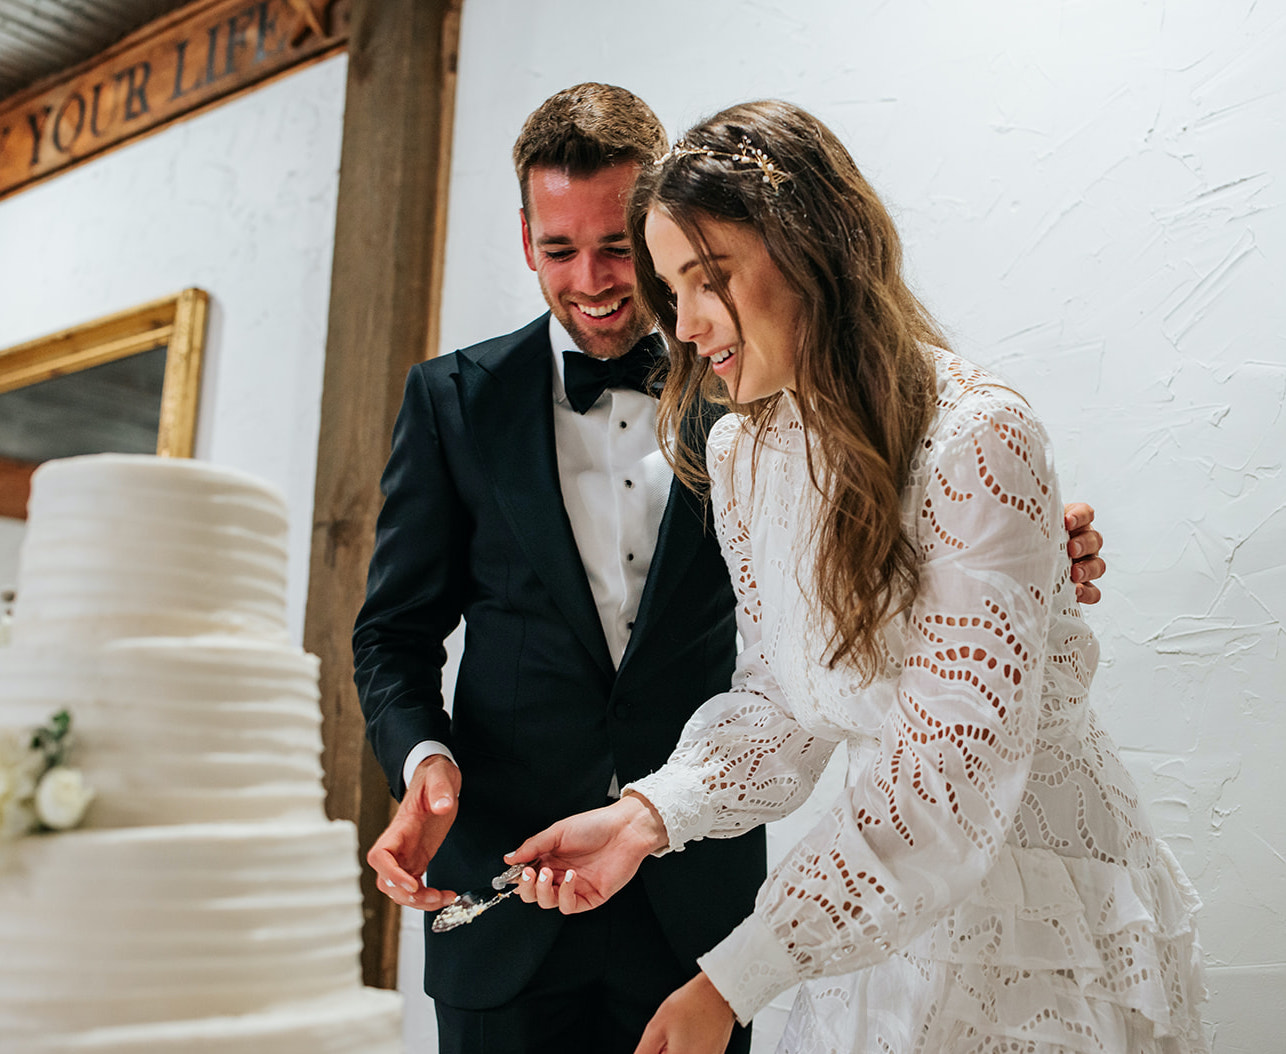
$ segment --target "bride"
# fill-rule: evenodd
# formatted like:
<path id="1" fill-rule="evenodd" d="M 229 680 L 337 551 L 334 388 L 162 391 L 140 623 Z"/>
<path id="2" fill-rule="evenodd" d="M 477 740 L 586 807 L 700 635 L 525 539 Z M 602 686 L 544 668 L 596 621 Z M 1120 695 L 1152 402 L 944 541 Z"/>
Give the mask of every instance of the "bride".
<path id="1" fill-rule="evenodd" d="M 1098 646 L 1080 615 L 1066 561 L 1060 499 L 1048 438 L 1034 410 L 1002 381 L 955 355 L 900 275 L 900 242 L 887 212 L 836 137 L 811 115 L 781 101 L 738 105 L 693 128 L 638 184 L 629 210 L 639 289 L 672 347 L 660 423 L 681 478 L 708 493 L 737 596 L 742 649 L 732 687 L 696 712 L 669 762 L 606 808 L 567 819 L 524 843 L 508 860 L 527 863 L 521 898 L 569 913 L 594 908 L 622 886 L 648 853 L 681 851 L 692 839 L 733 836 L 802 805 L 838 744 L 849 752 L 845 787 L 826 815 L 769 874 L 750 917 L 700 960 L 701 973 L 661 1005 L 638 1051 L 721 1052 L 735 1018 L 746 1023 L 776 995 L 802 982 L 780 1050 L 795 1052 L 1186 1052 L 1206 1049 L 1196 1005 L 1204 994 L 1193 917 L 1197 896 L 1140 808 L 1137 792 L 1087 699 Z M 705 447 L 680 427 L 701 400 L 724 392 L 735 411 L 716 423 Z"/>

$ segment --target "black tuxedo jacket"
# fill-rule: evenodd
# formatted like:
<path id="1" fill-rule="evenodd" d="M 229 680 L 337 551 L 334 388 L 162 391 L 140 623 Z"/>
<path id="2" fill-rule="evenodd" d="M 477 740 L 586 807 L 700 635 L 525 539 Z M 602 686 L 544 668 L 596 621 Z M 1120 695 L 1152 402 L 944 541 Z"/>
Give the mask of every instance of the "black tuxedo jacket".
<path id="1" fill-rule="evenodd" d="M 551 353 L 547 314 L 516 332 L 412 368 L 382 484 L 385 495 L 363 608 L 354 633 L 355 672 L 370 741 L 397 798 L 404 793 L 401 767 L 411 747 L 428 738 L 449 744 L 463 777 L 458 818 L 427 873 L 430 886 L 463 890 L 485 889 L 504 866 L 501 855 L 559 818 L 605 804 L 613 772 L 623 784 L 657 769 L 667 759 L 687 718 L 704 700 L 728 687 L 734 659 L 734 594 L 703 502 L 674 481 L 632 635 L 618 670 L 614 668 L 562 500 L 554 438 Z M 750 912 L 766 866 L 762 830 L 738 838 L 702 841 L 676 854 L 646 860 L 639 875 L 672 948 L 687 962 L 710 948 Z M 497 1006 L 515 996 L 539 968 L 564 918 L 513 898 L 464 928 L 427 936 L 426 992 L 452 1005 L 467 1008 Z M 467 637 L 449 717 L 442 696 L 443 641 L 464 616 Z"/>

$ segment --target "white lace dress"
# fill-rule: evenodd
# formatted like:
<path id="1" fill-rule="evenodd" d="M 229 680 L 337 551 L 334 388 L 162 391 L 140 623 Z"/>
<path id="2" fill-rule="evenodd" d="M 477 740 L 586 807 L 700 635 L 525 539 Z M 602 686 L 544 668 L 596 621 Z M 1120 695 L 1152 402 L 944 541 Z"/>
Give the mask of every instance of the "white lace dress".
<path id="1" fill-rule="evenodd" d="M 823 665 L 824 633 L 812 600 L 809 533 L 820 500 L 809 481 L 797 408 L 786 396 L 769 424 L 751 482 L 751 439 L 733 414 L 717 423 L 707 447 L 718 530 L 739 600 L 738 619 L 744 646 L 731 689 L 696 712 L 667 766 L 632 786 L 658 806 L 675 851 L 694 838 L 730 836 L 789 813 L 805 800 L 838 743 L 848 745 L 846 788 L 825 816 L 767 877 L 752 915 L 700 962 L 744 1023 L 779 992 L 803 981 L 780 1052 L 1184 1052 L 1206 1050 L 1197 1005 L 1205 995 L 1193 921 L 1197 895 L 1140 810 L 1137 791 L 1086 699 L 1098 646 L 1080 616 L 1068 570 L 1060 499 L 1045 431 L 1023 400 L 992 377 L 948 352 L 937 351 L 937 412 L 912 467 L 902 502 L 904 528 L 922 556 L 920 592 L 912 608 L 887 628 L 885 669 L 865 689 L 851 670 Z"/>

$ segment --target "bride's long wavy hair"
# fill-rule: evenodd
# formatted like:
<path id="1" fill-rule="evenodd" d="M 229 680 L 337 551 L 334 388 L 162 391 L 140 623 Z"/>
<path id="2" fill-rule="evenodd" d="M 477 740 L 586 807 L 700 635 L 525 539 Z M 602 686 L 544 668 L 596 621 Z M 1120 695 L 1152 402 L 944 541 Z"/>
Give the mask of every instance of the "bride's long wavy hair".
<path id="1" fill-rule="evenodd" d="M 814 531 L 816 594 L 833 630 L 826 650 L 829 665 L 848 664 L 869 680 L 881 662 L 880 628 L 910 603 L 918 583 L 916 554 L 901 527 L 900 493 L 933 410 L 935 379 L 925 345 L 946 346 L 944 335 L 901 277 L 901 243 L 889 214 L 837 137 L 816 118 L 792 104 L 769 100 L 736 105 L 693 127 L 659 163 L 645 167 L 631 196 L 628 219 L 640 296 L 669 340 L 671 361 L 658 416 L 658 433 L 677 476 L 699 492 L 708 488 L 703 452 L 684 427 L 702 400 L 726 404 L 748 417 L 758 453 L 763 429 L 754 427 L 770 419 L 781 393 L 746 405 L 731 403 L 724 385 L 693 347 L 676 338 L 676 299 L 657 275 L 643 235 L 648 212 L 657 209 L 679 225 L 740 332 L 740 317 L 720 268 L 713 263 L 702 225 L 714 220 L 753 228 L 801 306 L 794 367 L 796 396 L 808 442 L 808 472 L 825 502 Z"/>

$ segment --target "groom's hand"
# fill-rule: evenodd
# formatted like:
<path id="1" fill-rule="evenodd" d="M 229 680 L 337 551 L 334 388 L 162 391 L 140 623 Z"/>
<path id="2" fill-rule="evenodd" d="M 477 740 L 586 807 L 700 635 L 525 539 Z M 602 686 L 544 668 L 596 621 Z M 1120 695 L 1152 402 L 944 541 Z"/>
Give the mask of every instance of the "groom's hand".
<path id="1" fill-rule="evenodd" d="M 1103 539 L 1100 533 L 1092 528 L 1095 512 L 1088 504 L 1076 502 L 1065 505 L 1065 527 L 1069 534 L 1068 552 L 1072 560 L 1072 579 L 1075 584 L 1078 602 L 1085 604 L 1096 604 L 1101 598 L 1101 591 L 1092 582 L 1104 575 L 1106 568 L 1105 562 L 1100 555 Z"/>
<path id="2" fill-rule="evenodd" d="M 427 911 L 436 911 L 456 897 L 454 891 L 433 889 L 423 885 L 421 877 L 449 831 L 457 812 L 461 775 L 456 765 L 445 755 L 433 755 L 419 764 L 392 820 L 367 853 L 367 862 L 377 873 L 379 890 L 401 905 Z"/>
<path id="3" fill-rule="evenodd" d="M 531 863 L 520 879 L 518 893 L 522 900 L 569 915 L 601 905 L 631 879 L 645 857 L 669 844 L 662 821 L 650 803 L 638 795 L 628 795 L 613 805 L 567 818 L 530 839 L 504 858 L 510 863 Z"/>

